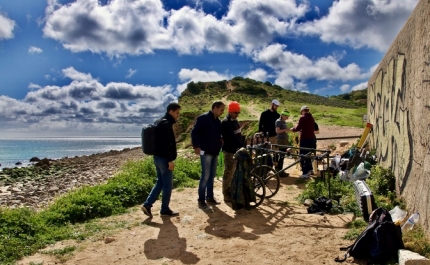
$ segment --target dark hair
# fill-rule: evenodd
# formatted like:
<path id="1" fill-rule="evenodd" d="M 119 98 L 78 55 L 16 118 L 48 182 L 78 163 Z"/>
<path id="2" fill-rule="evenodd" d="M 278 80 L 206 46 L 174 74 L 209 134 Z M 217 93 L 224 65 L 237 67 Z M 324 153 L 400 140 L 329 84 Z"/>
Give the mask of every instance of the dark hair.
<path id="1" fill-rule="evenodd" d="M 169 110 L 175 111 L 181 108 L 179 104 L 175 102 L 170 103 L 167 107 L 167 112 L 171 111 Z"/>
<path id="2" fill-rule="evenodd" d="M 214 101 L 212 105 L 212 111 L 214 108 L 218 108 L 222 106 L 226 106 L 225 105 L 222 101 L 218 100 L 216 101 Z"/>

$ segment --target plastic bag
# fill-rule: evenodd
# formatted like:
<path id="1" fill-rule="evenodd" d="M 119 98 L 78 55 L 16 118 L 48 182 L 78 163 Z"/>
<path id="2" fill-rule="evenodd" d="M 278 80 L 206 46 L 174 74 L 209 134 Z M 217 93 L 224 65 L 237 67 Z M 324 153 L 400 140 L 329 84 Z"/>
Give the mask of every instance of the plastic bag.
<path id="1" fill-rule="evenodd" d="M 394 223 L 402 223 L 402 221 L 406 218 L 407 214 L 407 211 L 403 210 L 397 206 L 396 206 L 391 210 L 389 212 L 391 215 L 392 219 Z"/>

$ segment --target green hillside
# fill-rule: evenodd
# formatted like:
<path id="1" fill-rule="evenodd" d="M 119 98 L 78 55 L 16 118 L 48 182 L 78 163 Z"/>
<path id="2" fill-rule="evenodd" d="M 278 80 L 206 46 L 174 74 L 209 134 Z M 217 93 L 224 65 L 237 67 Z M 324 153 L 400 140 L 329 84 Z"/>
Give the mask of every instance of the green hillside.
<path id="1" fill-rule="evenodd" d="M 210 110 L 212 102 L 216 100 L 221 100 L 226 104 L 232 101 L 238 101 L 241 105 L 241 112 L 239 119 L 242 123 L 244 127 L 244 133 L 248 136 L 256 132 L 258 128 L 258 120 L 261 112 L 268 108 L 272 99 L 277 99 L 281 102 L 280 110 L 287 108 L 292 115 L 293 123 L 297 122 L 300 115 L 299 110 L 302 105 L 306 105 L 310 107 L 312 113 L 318 124 L 358 127 L 363 127 L 362 116 L 367 113 L 367 100 L 362 98 L 365 92 L 361 91 L 354 91 L 348 98 L 347 94 L 327 97 L 285 89 L 277 85 L 273 85 L 269 82 L 264 83 L 247 78 L 236 77 L 231 80 L 227 80 L 212 82 L 190 82 L 179 98 L 179 103 L 181 106 L 181 117 L 179 121 L 179 133 L 183 133 L 182 141 L 188 137 L 191 128 L 196 117 L 201 114 Z"/>

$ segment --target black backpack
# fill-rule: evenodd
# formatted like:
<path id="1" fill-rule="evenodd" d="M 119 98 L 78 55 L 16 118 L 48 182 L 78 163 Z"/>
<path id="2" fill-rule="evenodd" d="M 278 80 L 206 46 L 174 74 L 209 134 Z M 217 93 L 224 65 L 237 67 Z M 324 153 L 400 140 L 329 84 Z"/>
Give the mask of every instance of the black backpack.
<path id="1" fill-rule="evenodd" d="M 326 196 L 321 196 L 313 200 L 314 203 L 307 208 L 307 212 L 311 214 L 312 213 L 317 213 L 322 215 L 325 213 L 329 213 L 333 206 L 332 200 L 325 197 Z"/>
<path id="2" fill-rule="evenodd" d="M 335 262 L 342 262 L 346 260 L 349 255 L 357 259 L 367 259 L 371 263 L 384 264 L 393 259 L 398 259 L 398 250 L 404 248 L 402 236 L 401 228 L 393 223 L 390 213 L 384 208 L 380 207 L 373 211 L 369 218 L 369 225 L 358 237 L 353 244 L 347 247 L 340 248 L 340 250 L 345 250 L 347 251 L 344 258 L 335 258 Z"/>
<path id="3" fill-rule="evenodd" d="M 141 135 L 142 143 L 142 147 L 143 153 L 147 154 L 148 155 L 153 155 L 155 154 L 156 146 L 155 142 L 156 142 L 155 138 L 156 132 L 155 133 L 156 128 L 161 122 L 166 121 L 168 120 L 164 119 L 159 119 L 161 120 L 157 120 L 154 124 L 150 124 L 147 126 L 142 128 Z"/>

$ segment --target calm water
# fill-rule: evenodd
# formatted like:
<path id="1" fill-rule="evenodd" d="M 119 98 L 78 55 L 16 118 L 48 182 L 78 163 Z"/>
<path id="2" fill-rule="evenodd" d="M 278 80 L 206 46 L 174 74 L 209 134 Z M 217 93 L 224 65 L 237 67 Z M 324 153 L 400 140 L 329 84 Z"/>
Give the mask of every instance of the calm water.
<path id="1" fill-rule="evenodd" d="M 111 150 L 119 150 L 141 146 L 141 138 L 137 137 L 138 138 L 49 138 L 17 139 L 0 139 L 0 169 L 7 167 L 16 167 L 14 163 L 21 162 L 23 167 L 29 165 L 29 161 L 32 157 L 56 159 L 67 157 L 89 155 L 97 153 L 109 152 Z"/>

